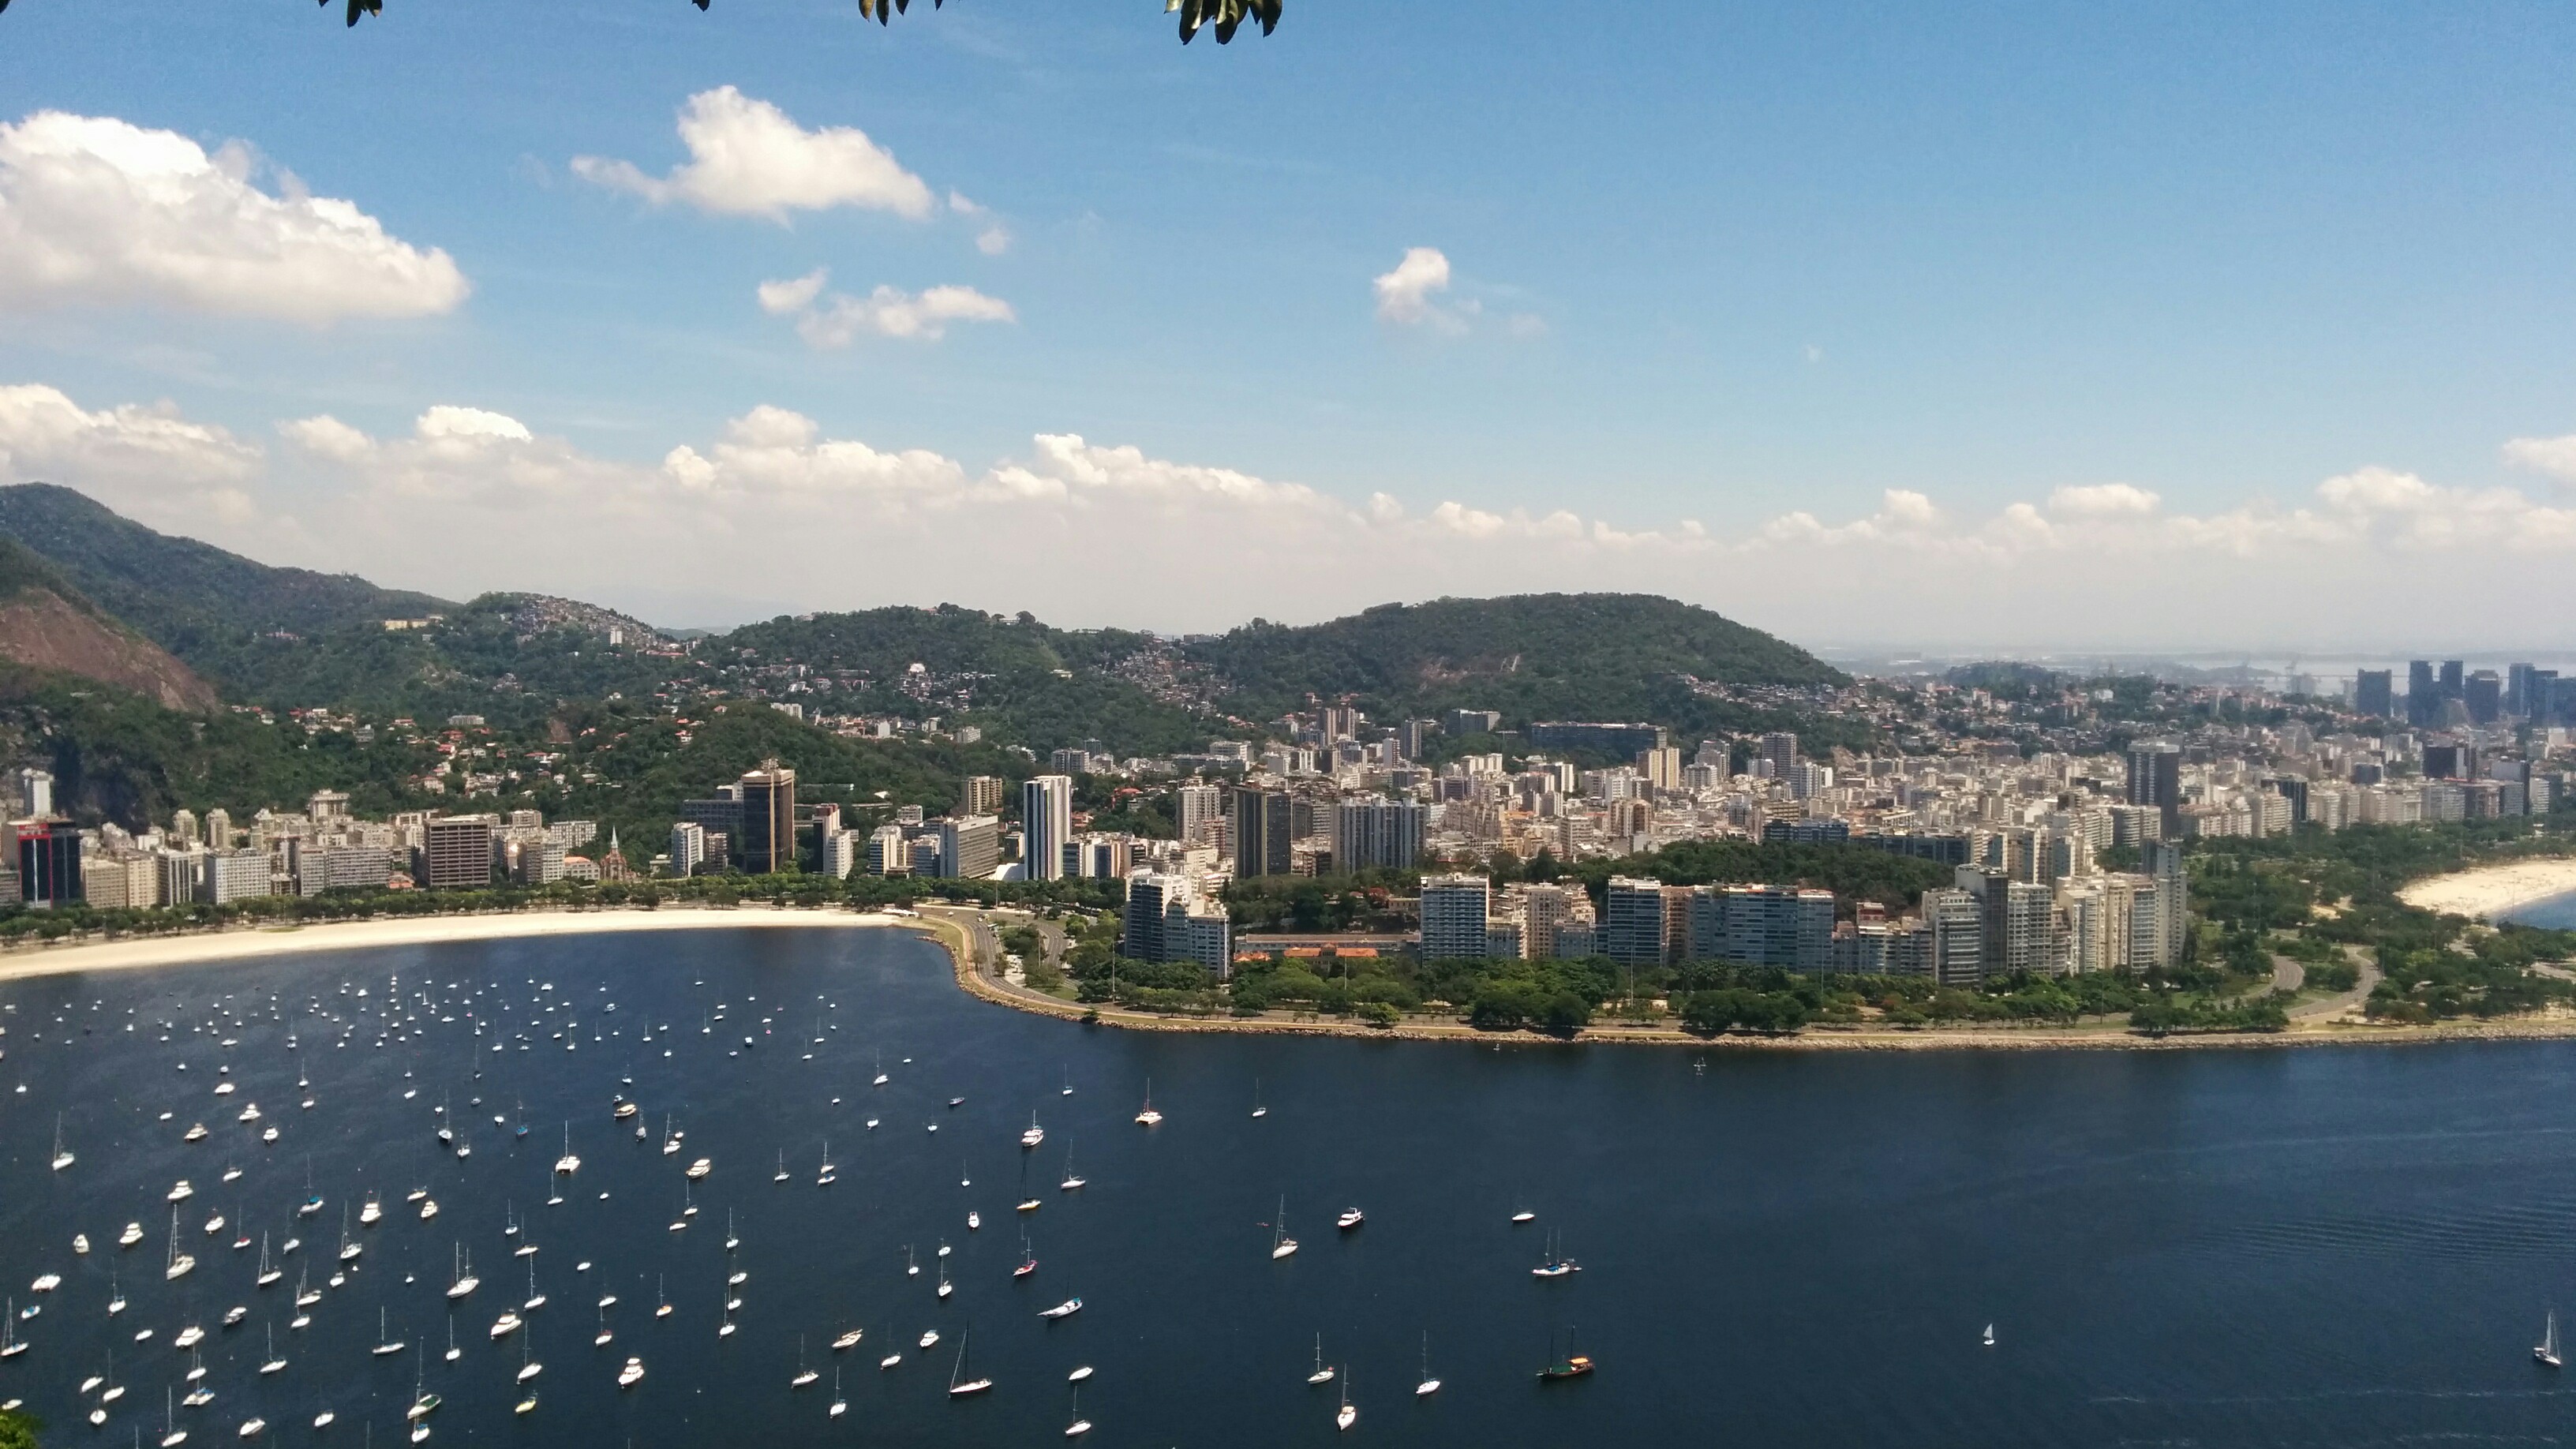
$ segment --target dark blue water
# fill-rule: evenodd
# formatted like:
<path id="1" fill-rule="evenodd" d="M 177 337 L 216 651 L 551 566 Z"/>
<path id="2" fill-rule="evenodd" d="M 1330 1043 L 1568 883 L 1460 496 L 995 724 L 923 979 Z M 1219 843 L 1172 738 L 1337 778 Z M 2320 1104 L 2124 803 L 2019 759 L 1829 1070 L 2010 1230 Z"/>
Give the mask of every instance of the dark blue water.
<path id="1" fill-rule="evenodd" d="M 0 1286 L 24 1303 L 37 1273 L 65 1275 L 0 1378 L 65 1444 L 155 1442 L 187 1361 L 170 1338 L 198 1322 L 214 1403 L 177 1416 L 199 1446 L 264 1416 L 272 1443 L 400 1443 L 416 1356 L 372 1357 L 380 1308 L 394 1337 L 425 1344 L 435 1442 L 619 1446 L 837 1442 L 936 1446 L 1056 1442 L 1073 1413 L 1067 1371 L 1093 1364 L 1079 1407 L 1105 1445 L 2022 1444 L 2346 1445 L 2562 1438 L 2576 1400 L 2528 1355 L 2549 1306 L 2576 1310 L 2576 1046 L 2551 1043 L 2147 1053 L 1806 1053 L 1478 1047 L 1119 1033 L 1029 1017 L 961 997 L 936 949 L 895 933 L 744 930 L 477 943 L 0 986 Z M 528 1288 L 504 1216 L 525 1217 L 548 1306 L 530 1317 L 540 1407 L 517 1417 L 519 1346 L 485 1332 Z M 385 1200 L 357 1273 L 288 1331 L 296 1273 L 326 1274 L 343 1203 Z M 256 1254 L 198 1230 L 210 1209 L 307 1242 L 277 1289 L 252 1287 Z M 1570 1324 L 1601 1368 L 1590 1380 L 1542 1386 L 1532 1374 Z M 462 1243 L 484 1281 L 455 1316 L 462 1362 L 446 1364 L 448 1265 Z M 1339 1389 L 1305 1386 L 1318 1332 L 1362 1413 L 1347 1437 L 1331 1427 Z M 181 1217 L 195 1273 L 163 1283 L 171 1181 L 197 1186 Z M 727 1213 L 742 1235 L 739 1332 L 718 1338 Z M 111 1352 L 126 1395 L 94 1433 L 78 1386 Z M 988 1397 L 949 1401 L 953 1346 L 968 1328 Z M 583 1165 L 559 1207 L 543 1207 L 566 1118 Z M 629 1071 L 656 1140 L 639 1145 L 608 1111 Z M 471 1159 L 434 1152 L 435 1107 L 451 1096 Z M 1550 1230 L 1585 1270 L 1562 1282 L 1531 1277 Z M 1283 1193 L 1299 1254 L 1274 1263 L 1268 1224 Z M 267 1149 L 234 1116 L 249 1099 L 283 1132 Z M 684 1232 L 682 1167 L 715 1159 Z M 378 1047 L 390 981 L 413 1019 Z M 298 1225 L 308 1155 L 328 1210 Z M 79 1163 L 46 1169 L 58 1110 Z M 268 1324 L 290 1368 L 258 1377 Z M 1035 1107 L 1048 1135 L 1034 1155 L 1015 1144 Z M 1149 1075 L 1163 1127 L 1132 1124 Z M 428 1224 L 402 1198 L 421 1184 L 443 1208 Z M 1078 1293 L 1085 1311 L 1048 1324 L 1035 1311 Z M 1414 1397 L 1425 1333 L 1438 1394 Z M 678 1155 L 658 1150 L 665 1111 L 687 1135 Z M 630 1353 L 649 1375 L 626 1393 L 612 1379 Z M 793 1391 L 800 1339 L 822 1382 Z M 813 1184 L 827 1133 L 841 1181 Z M 1331 1215 L 1356 1202 L 1367 1225 L 1338 1235 Z M 1068 1145 L 1088 1188 L 1059 1193 Z M 1015 1283 L 1024 1228 L 1041 1268 Z M 956 1296 L 933 1294 L 942 1240 Z M 132 1307 L 106 1315 L 112 1266 Z M 126 1253 L 113 1240 L 130 1218 L 148 1237 Z M 593 1348 L 603 1291 L 615 1342 Z M 829 1419 L 835 1364 L 849 1413 Z M 319 1105 L 297 1110 L 299 1066 Z"/>
<path id="2" fill-rule="evenodd" d="M 2505 919 L 2530 926 L 2554 929 L 2576 929 L 2576 894 L 2567 894 L 2528 904 L 2506 914 Z"/>

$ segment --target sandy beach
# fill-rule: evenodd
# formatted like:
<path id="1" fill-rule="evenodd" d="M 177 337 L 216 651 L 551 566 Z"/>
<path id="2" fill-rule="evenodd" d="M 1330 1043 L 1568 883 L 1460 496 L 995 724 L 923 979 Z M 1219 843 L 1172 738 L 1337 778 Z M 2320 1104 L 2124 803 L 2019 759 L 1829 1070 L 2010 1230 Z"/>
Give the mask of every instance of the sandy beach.
<path id="1" fill-rule="evenodd" d="M 24 947 L 0 955 L 0 982 L 37 976 L 246 959 L 292 953 L 410 946 L 460 941 L 602 933 L 704 929 L 779 928 L 838 929 L 920 924 L 887 914 L 761 906 L 510 912 L 245 928 L 182 935 Z"/>
<path id="2" fill-rule="evenodd" d="M 2398 894 L 2407 904 L 2437 913 L 2486 918 L 2551 897 L 2576 892 L 2576 857 L 2517 861 L 2419 881 L 2402 888 Z"/>

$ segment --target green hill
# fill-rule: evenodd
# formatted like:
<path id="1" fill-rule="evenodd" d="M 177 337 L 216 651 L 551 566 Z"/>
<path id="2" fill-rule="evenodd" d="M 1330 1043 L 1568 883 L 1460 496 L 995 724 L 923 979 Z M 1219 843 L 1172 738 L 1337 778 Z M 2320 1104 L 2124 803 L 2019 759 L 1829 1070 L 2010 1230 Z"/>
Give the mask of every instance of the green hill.
<path id="1" fill-rule="evenodd" d="M 1651 595 L 1541 594 L 1483 600 L 1443 599 L 1419 605 L 1386 605 L 1322 624 L 1294 628 L 1260 621 L 1186 647 L 1188 656 L 1225 682 L 1227 710 L 1257 720 L 1304 707 L 1307 695 L 1351 699 L 1377 720 L 1432 715 L 1450 708 L 1497 709 L 1509 730 L 1540 720 L 1644 721 L 1669 725 L 1679 735 L 1720 727 L 1749 728 L 1797 714 L 1790 701 L 1746 699 L 1743 688 L 1796 690 L 1843 683 L 1844 675 L 1801 649 L 1702 608 Z M 1728 695 L 1711 694 L 1704 686 L 1732 686 Z"/>

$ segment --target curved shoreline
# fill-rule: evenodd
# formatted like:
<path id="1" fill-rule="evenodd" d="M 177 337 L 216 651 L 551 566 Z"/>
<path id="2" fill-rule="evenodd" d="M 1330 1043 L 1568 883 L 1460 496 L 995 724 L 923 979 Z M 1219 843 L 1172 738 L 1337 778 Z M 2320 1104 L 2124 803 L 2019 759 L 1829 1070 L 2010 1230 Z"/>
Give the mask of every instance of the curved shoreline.
<path id="1" fill-rule="evenodd" d="M 783 927 L 815 928 L 890 927 L 910 923 L 887 914 L 758 905 L 726 907 L 605 908 L 417 916 L 291 925 L 242 926 L 217 930 L 19 947 L 0 955 L 0 983 L 56 975 L 242 960 L 320 951 L 384 949 L 465 941 L 662 930 Z"/>
<path id="2" fill-rule="evenodd" d="M 2516 909 L 2576 892 L 2576 856 L 2517 860 L 2414 881 L 2399 889 L 2397 897 L 2407 905 L 2434 912 L 2490 920 Z"/>

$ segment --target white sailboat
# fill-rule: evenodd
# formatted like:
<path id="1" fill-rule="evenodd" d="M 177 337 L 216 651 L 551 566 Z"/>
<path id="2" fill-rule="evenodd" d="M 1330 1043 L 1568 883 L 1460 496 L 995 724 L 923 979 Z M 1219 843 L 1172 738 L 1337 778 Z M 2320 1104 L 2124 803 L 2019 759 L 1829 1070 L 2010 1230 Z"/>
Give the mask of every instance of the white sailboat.
<path id="1" fill-rule="evenodd" d="M 1322 1361 L 1320 1349 L 1320 1332 L 1315 1337 L 1315 1353 L 1313 1369 L 1306 1381 L 1310 1386 L 1318 1386 L 1333 1381 L 1336 1371 Z"/>
<path id="2" fill-rule="evenodd" d="M 578 1172 L 582 1160 L 571 1152 L 569 1145 L 569 1126 L 567 1120 L 563 1129 L 563 1152 L 554 1165 L 554 1172 L 560 1175 L 570 1175 Z"/>
<path id="3" fill-rule="evenodd" d="M 834 1371 L 834 1388 L 832 1401 L 829 1410 L 829 1417 L 837 1419 L 843 1416 L 847 1410 L 847 1403 L 842 1393 L 839 1368 L 836 1364 Z"/>
<path id="4" fill-rule="evenodd" d="M 2534 1361 L 2554 1369 L 2563 1367 L 2554 1310 L 2549 1310 L 2545 1323 L 2544 1338 L 2532 1350 Z"/>
<path id="5" fill-rule="evenodd" d="M 1148 1077 L 1146 1084 L 1142 1108 L 1133 1120 L 1139 1125 L 1150 1127 L 1160 1124 L 1163 1120 L 1163 1115 L 1152 1105 L 1150 1082 Z"/>
<path id="6" fill-rule="evenodd" d="M 1064 1176 L 1059 1185 L 1061 1191 L 1069 1192 L 1078 1190 L 1086 1185 L 1086 1180 L 1074 1172 L 1070 1150 L 1068 1146 L 1066 1157 L 1066 1166 Z"/>
<path id="7" fill-rule="evenodd" d="M 1346 1431 L 1353 1427 L 1358 1416 L 1358 1410 L 1350 1403 L 1348 1371 L 1345 1365 L 1341 1393 L 1341 1402 L 1335 1418 L 1336 1430 Z"/>
<path id="8" fill-rule="evenodd" d="M 1044 1141 L 1044 1131 L 1038 1122 L 1037 1114 L 1033 1109 L 1030 1127 L 1020 1135 L 1020 1145 L 1025 1149 L 1034 1149 Z"/>
<path id="9" fill-rule="evenodd" d="M 172 1213 L 169 1250 L 165 1266 L 165 1281 L 173 1281 L 191 1272 L 196 1264 L 193 1256 L 179 1251 L 179 1227 L 177 1210 L 174 1206 Z"/>
<path id="10" fill-rule="evenodd" d="M 819 1373 L 808 1366 L 805 1356 L 805 1340 L 801 1334 L 799 1340 L 799 1361 L 798 1372 L 791 1378 L 790 1387 L 794 1390 L 799 1390 L 809 1387 L 819 1379 Z"/>
<path id="11" fill-rule="evenodd" d="M 65 1148 L 63 1133 L 63 1116 L 58 1113 L 56 1133 L 51 1161 L 52 1171 L 60 1172 L 72 1166 L 76 1160 L 75 1155 Z"/>
<path id="12" fill-rule="evenodd" d="M 961 1333 L 958 1359 L 952 1370 L 952 1377 L 948 1392 L 952 1399 L 984 1393 L 992 1388 L 992 1380 L 988 1377 L 968 1377 L 970 1367 L 968 1334 Z"/>
<path id="13" fill-rule="evenodd" d="M 380 1329 L 379 1342 L 371 1352 L 376 1356 L 386 1356 L 400 1352 L 405 1345 L 402 1341 L 392 1340 L 386 1334 L 386 1310 L 380 1307 Z"/>
<path id="14" fill-rule="evenodd" d="M 1441 1386 L 1441 1381 L 1429 1373 L 1427 1359 L 1427 1331 L 1423 1334 L 1422 1349 L 1422 1376 L 1415 1390 L 1417 1397 L 1425 1397 L 1437 1392 Z"/>
<path id="15" fill-rule="evenodd" d="M 1091 1422 L 1081 1416 L 1079 1409 L 1079 1391 L 1078 1386 L 1070 1390 L 1072 1397 L 1072 1418 L 1063 1433 L 1066 1438 L 1077 1438 L 1089 1432 L 1093 1426 Z"/>
<path id="16" fill-rule="evenodd" d="M 1294 1254 L 1298 1249 L 1297 1241 L 1287 1236 L 1284 1230 L 1284 1195 L 1274 1222 L 1274 1244 L 1269 1256 L 1275 1261 Z"/>

